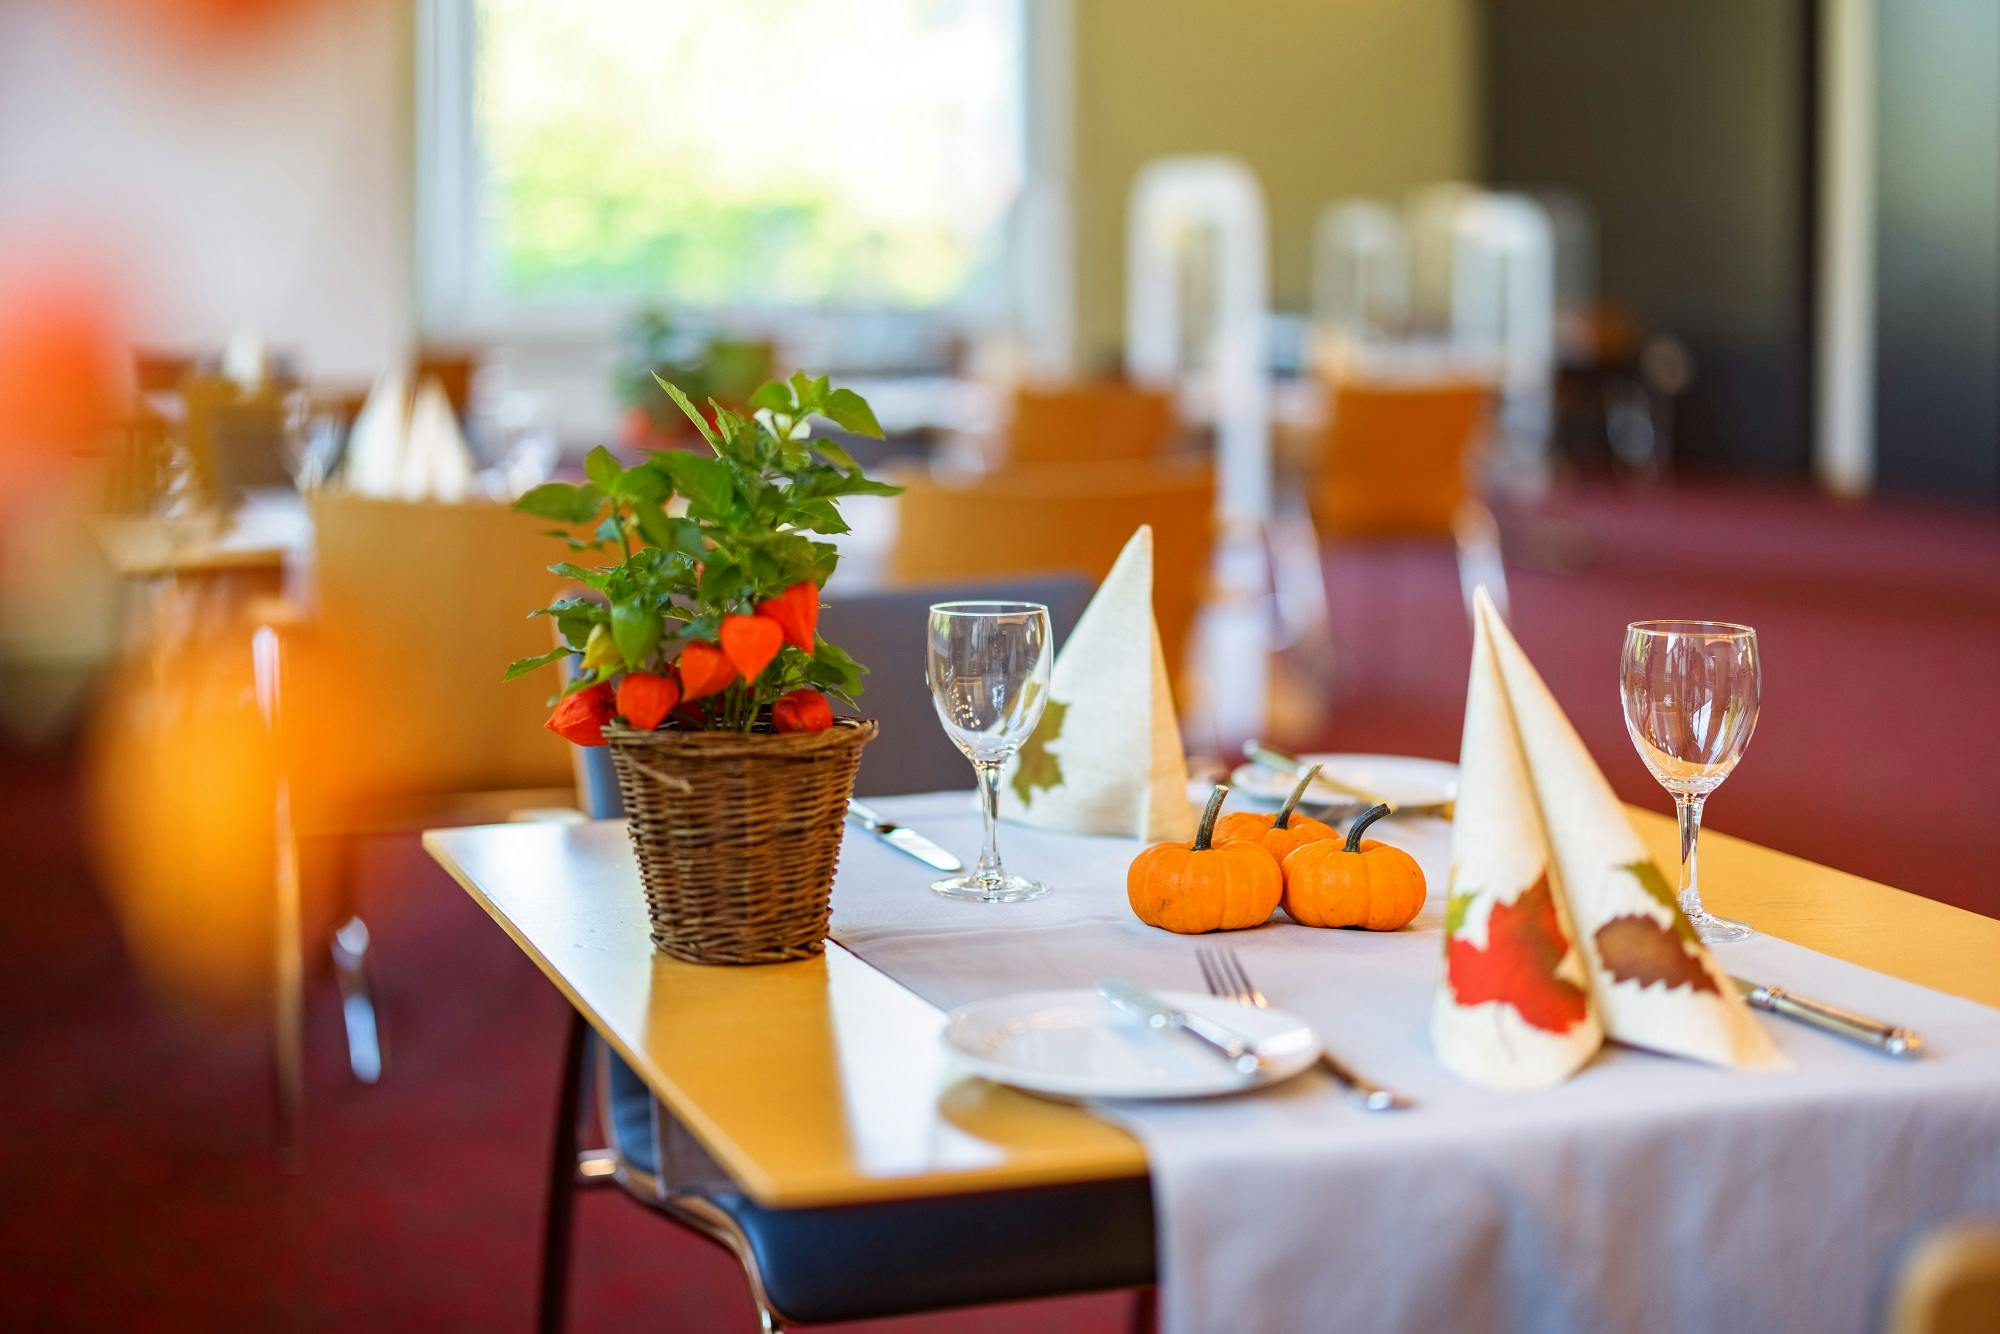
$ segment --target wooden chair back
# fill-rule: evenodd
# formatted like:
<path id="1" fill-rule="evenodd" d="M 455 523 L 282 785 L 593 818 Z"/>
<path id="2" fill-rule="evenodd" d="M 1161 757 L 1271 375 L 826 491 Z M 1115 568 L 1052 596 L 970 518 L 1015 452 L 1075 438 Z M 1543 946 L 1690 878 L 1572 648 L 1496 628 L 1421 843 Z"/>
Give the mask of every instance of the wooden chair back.
<path id="1" fill-rule="evenodd" d="M 2000 1223 L 1950 1225 L 1931 1234 L 1915 1249 L 1900 1275 L 1888 1327 L 1890 1334 L 1987 1334 L 2000 1328 Z"/>
<path id="2" fill-rule="evenodd" d="M 1077 464 L 1012 468 L 965 485 L 954 485 L 922 476 L 899 478 L 908 488 L 897 503 L 897 531 L 886 568 L 891 583 L 941 583 L 1071 571 L 1101 581 L 1138 525 L 1151 524 L 1154 531 L 1154 609 L 1169 670 L 1178 682 L 1192 624 L 1205 595 L 1213 545 L 1214 475 L 1205 461 Z"/>
<path id="3" fill-rule="evenodd" d="M 1157 458 L 1170 450 L 1177 432 L 1173 399 L 1167 392 L 1119 382 L 1021 387 L 1014 395 L 1004 460 L 1007 467 Z"/>
<path id="4" fill-rule="evenodd" d="M 1330 386 L 1330 418 L 1320 432 L 1314 459 L 1310 502 L 1315 523 L 1325 536 L 1451 535 L 1455 517 L 1468 499 L 1475 499 L 1478 456 L 1485 437 L 1490 388 L 1472 380 L 1403 382 L 1342 379 Z"/>
<path id="5" fill-rule="evenodd" d="M 497 790 L 563 786 L 571 780 L 566 744 L 542 727 L 557 680 L 553 670 L 502 683 L 508 662 L 548 650 L 554 642 L 550 621 L 527 614 L 559 594 L 561 582 L 545 568 L 559 554 L 545 522 L 495 502 L 386 501 L 323 488 L 308 498 L 315 536 L 310 702 L 303 724 L 312 738 L 314 781 L 336 805 Z"/>

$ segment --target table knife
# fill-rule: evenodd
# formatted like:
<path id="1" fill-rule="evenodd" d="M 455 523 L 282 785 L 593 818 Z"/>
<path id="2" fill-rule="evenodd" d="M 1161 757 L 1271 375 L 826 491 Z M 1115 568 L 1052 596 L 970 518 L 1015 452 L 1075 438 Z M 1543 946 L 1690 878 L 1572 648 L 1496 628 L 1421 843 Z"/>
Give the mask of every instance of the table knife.
<path id="1" fill-rule="evenodd" d="M 848 818 L 888 845 L 925 864 L 943 872 L 963 872 L 965 868 L 959 859 L 935 842 L 914 830 L 887 820 L 860 802 L 850 799 L 847 805 Z"/>
<path id="2" fill-rule="evenodd" d="M 1367 789 L 1343 782 L 1322 771 L 1311 785 L 1346 794 L 1349 801 L 1329 803 L 1319 809 L 1303 808 L 1311 816 L 1332 822 L 1340 822 L 1377 804 L 1389 804 L 1392 814 L 1405 817 L 1432 816 L 1449 821 L 1455 816 L 1455 800 L 1419 803 L 1395 803 Z M 1244 757 L 1252 763 L 1294 778 L 1303 777 L 1309 766 L 1302 760 L 1252 740 L 1244 746 Z"/>
<path id="3" fill-rule="evenodd" d="M 1303 776 L 1309 766 L 1295 757 L 1253 740 L 1245 743 L 1243 754 L 1251 762 L 1277 771 L 1295 779 Z M 1377 794 L 1366 789 L 1345 783 L 1322 772 L 1315 780 L 1313 784 L 1341 793 L 1367 805 L 1390 804 Z"/>
<path id="4" fill-rule="evenodd" d="M 1239 1072 L 1246 1075 L 1258 1073 L 1265 1066 L 1265 1059 L 1252 1041 L 1201 1016 L 1175 1008 L 1159 997 L 1127 981 L 1113 978 L 1101 980 L 1097 985 L 1099 992 L 1118 1009 L 1143 1021 L 1156 1030 L 1183 1034 L 1226 1060 Z"/>
<path id="5" fill-rule="evenodd" d="M 1925 1040 L 1916 1032 L 1793 993 L 1783 988 L 1732 976 L 1732 982 L 1753 1008 L 1780 1015 L 1872 1048 L 1886 1055 L 1903 1059 L 1914 1059 L 1923 1055 L 1926 1048 Z"/>

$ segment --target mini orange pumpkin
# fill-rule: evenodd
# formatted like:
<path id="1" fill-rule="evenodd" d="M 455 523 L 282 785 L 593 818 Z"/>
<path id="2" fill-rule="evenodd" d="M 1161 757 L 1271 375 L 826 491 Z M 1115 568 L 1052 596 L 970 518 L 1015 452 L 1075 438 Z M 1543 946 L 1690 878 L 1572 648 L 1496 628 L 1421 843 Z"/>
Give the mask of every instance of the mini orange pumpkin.
<path id="1" fill-rule="evenodd" d="M 1252 927 L 1267 921 L 1282 895 L 1283 882 L 1277 861 L 1259 844 L 1248 842 L 1214 843 L 1214 830 L 1228 787 L 1218 784 L 1212 793 L 1192 844 L 1160 843 L 1141 851 L 1128 868 L 1128 899 L 1134 913 L 1147 924 L 1184 935 Z"/>
<path id="2" fill-rule="evenodd" d="M 1297 923 L 1318 927 L 1360 927 L 1376 931 L 1392 931 L 1407 925 L 1421 911 L 1427 893 L 1423 872 L 1415 859 L 1400 849 L 1360 837 L 1367 827 L 1390 812 L 1389 806 L 1378 804 L 1358 816 L 1343 843 L 1324 841 L 1306 843 L 1288 855 L 1283 866 L 1283 908 Z"/>
<path id="3" fill-rule="evenodd" d="M 1291 851 L 1310 842 L 1341 839 L 1338 829 L 1319 820 L 1293 814 L 1308 788 L 1318 775 L 1322 766 L 1315 764 L 1300 780 L 1279 810 L 1273 816 L 1251 812 L 1235 812 L 1221 817 L 1216 826 L 1215 838 L 1222 842 L 1243 841 L 1259 843 L 1281 864 Z"/>

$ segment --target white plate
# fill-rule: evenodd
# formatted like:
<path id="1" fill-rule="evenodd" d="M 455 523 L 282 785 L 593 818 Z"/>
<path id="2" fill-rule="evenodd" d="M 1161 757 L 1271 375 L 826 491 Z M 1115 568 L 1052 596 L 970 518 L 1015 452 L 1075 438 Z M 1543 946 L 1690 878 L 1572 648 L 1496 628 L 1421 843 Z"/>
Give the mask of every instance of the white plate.
<path id="1" fill-rule="evenodd" d="M 1306 764 L 1323 764 L 1322 778 L 1330 777 L 1377 794 L 1393 805 L 1426 804 L 1456 800 L 1459 777 L 1458 765 L 1443 761 L 1407 756 L 1340 753 L 1314 753 L 1298 757 Z M 1246 799 L 1281 804 L 1297 780 L 1279 771 L 1247 762 L 1236 767 L 1231 779 L 1234 790 Z M 1352 802 L 1353 796 L 1318 782 L 1306 794 L 1307 804 Z"/>
<path id="2" fill-rule="evenodd" d="M 1247 1076 L 1185 1034 L 1156 1031 L 1121 1013 L 1093 989 L 1021 993 L 960 1007 L 948 1016 L 942 1039 L 973 1072 L 993 1081 L 1062 1098 L 1191 1098 L 1225 1094 L 1275 1083 L 1308 1069 L 1318 1057 L 1321 1045 L 1309 1026 L 1296 1016 L 1277 1009 L 1258 1009 L 1199 993 L 1171 991 L 1157 993 L 1175 1007 L 1206 1017 L 1258 1043 L 1268 1060 L 1265 1071 Z"/>

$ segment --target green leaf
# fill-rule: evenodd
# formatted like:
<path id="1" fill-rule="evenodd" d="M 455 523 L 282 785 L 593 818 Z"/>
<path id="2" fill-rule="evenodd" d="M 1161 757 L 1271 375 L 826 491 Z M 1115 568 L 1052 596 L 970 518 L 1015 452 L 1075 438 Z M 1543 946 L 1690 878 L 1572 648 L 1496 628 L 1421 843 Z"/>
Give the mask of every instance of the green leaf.
<path id="1" fill-rule="evenodd" d="M 629 498 L 642 505 L 663 503 L 670 491 L 670 482 L 665 474 L 651 467 L 641 466 L 626 470 L 619 482 L 617 495 Z"/>
<path id="2" fill-rule="evenodd" d="M 825 499 L 806 501 L 795 508 L 791 522 L 797 527 L 810 531 L 825 534 L 844 534 L 852 530 L 840 517 L 833 501 Z"/>
<path id="3" fill-rule="evenodd" d="M 592 449 L 585 459 L 585 471 L 591 482 L 606 494 L 615 494 L 625 471 L 624 467 L 610 451 L 602 445 Z"/>
<path id="4" fill-rule="evenodd" d="M 882 439 L 884 434 L 870 407 L 860 395 L 849 389 L 841 388 L 829 392 L 819 410 L 843 429 L 871 438 Z"/>
<path id="5" fill-rule="evenodd" d="M 613 605 L 610 622 L 613 636 L 621 656 L 628 665 L 637 668 L 645 664 L 659 643 L 663 631 L 662 620 L 657 611 L 637 600 L 620 602 Z"/>
<path id="6" fill-rule="evenodd" d="M 1047 702 L 1043 715 L 1035 730 L 1019 749 L 1017 766 L 1010 782 L 1012 789 L 1023 802 L 1029 802 L 1036 790 L 1052 790 L 1062 786 L 1064 777 L 1059 758 L 1047 749 L 1061 734 L 1068 706 L 1051 698 Z"/>
<path id="7" fill-rule="evenodd" d="M 654 546 L 666 551 L 677 551 L 699 559 L 707 553 L 700 525 L 691 519 L 672 517 L 657 509 L 639 508 L 635 514 L 641 531 Z"/>
<path id="8" fill-rule="evenodd" d="M 557 562 L 547 567 L 550 572 L 562 578 L 585 584 L 594 589 L 602 590 L 610 581 L 610 575 L 603 571 L 589 569 L 571 562 Z"/>
<path id="9" fill-rule="evenodd" d="M 1449 939 L 1457 935 L 1463 927 L 1467 911 L 1477 895 L 1470 892 L 1454 892 L 1449 895 L 1444 930 L 1445 937 Z"/>
<path id="10" fill-rule="evenodd" d="M 705 566 L 699 588 L 701 601 L 712 607 L 730 602 L 740 595 L 745 585 L 744 573 L 736 565 L 712 554 Z"/>
<path id="11" fill-rule="evenodd" d="M 782 382 L 772 381 L 761 385 L 752 395 L 749 402 L 753 408 L 769 410 L 777 414 L 790 415 L 794 407 L 792 394 Z"/>
<path id="12" fill-rule="evenodd" d="M 538 669 L 569 655 L 571 650 L 565 645 L 541 654 L 515 660 L 507 667 L 503 676 L 503 682 L 511 681 L 527 673 Z"/>
<path id="13" fill-rule="evenodd" d="M 835 442 L 825 439 L 814 439 L 811 448 L 843 472 L 852 475 L 859 475 L 862 470 L 847 450 Z"/>
<path id="14" fill-rule="evenodd" d="M 713 447 L 718 446 L 718 438 L 714 430 L 687 396 L 677 387 L 655 373 L 652 378 L 696 427 L 705 440 Z"/>
<path id="15" fill-rule="evenodd" d="M 719 459 L 681 451 L 672 451 L 657 456 L 659 465 L 671 478 L 675 491 L 689 499 L 691 509 L 697 509 L 718 516 L 728 509 L 734 491 L 733 480 L 728 464 Z"/>
<path id="16" fill-rule="evenodd" d="M 513 508 L 536 516 L 569 524 L 582 524 L 595 517 L 603 501 L 603 496 L 596 486 L 551 482 L 532 488 L 515 501 Z"/>

